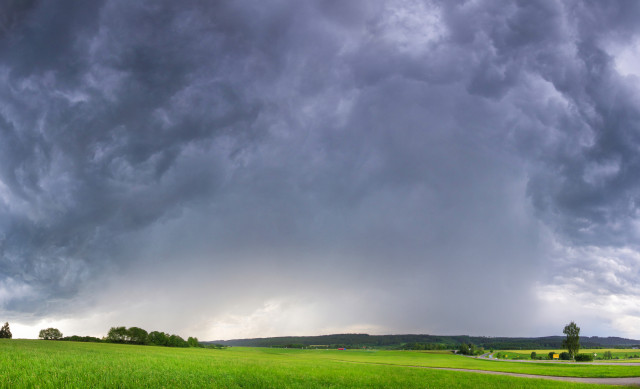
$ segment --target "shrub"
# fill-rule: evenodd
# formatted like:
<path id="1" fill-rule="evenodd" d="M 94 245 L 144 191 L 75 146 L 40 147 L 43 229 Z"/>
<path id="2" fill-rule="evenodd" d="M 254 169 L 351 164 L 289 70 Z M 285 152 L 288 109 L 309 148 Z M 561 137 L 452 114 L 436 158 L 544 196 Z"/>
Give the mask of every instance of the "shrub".
<path id="1" fill-rule="evenodd" d="M 204 347 L 208 349 L 224 349 L 229 347 L 221 344 L 213 343 L 211 344 L 205 344 Z"/>
<path id="2" fill-rule="evenodd" d="M 64 341 L 85 342 L 101 342 L 103 341 L 99 338 L 90 336 L 83 336 L 74 335 L 70 336 L 67 336 L 60 339 L 60 340 Z"/>
<path id="3" fill-rule="evenodd" d="M 562 360 L 571 360 L 571 354 L 568 352 L 563 352 L 559 354 L 559 359 Z"/>
<path id="4" fill-rule="evenodd" d="M 593 354 L 587 353 L 580 353 L 575 356 L 575 361 L 580 362 L 589 362 L 594 360 L 594 358 Z"/>
<path id="5" fill-rule="evenodd" d="M 534 350 L 533 353 L 532 351 L 530 357 L 533 361 L 534 360 L 537 358 L 537 354 Z"/>

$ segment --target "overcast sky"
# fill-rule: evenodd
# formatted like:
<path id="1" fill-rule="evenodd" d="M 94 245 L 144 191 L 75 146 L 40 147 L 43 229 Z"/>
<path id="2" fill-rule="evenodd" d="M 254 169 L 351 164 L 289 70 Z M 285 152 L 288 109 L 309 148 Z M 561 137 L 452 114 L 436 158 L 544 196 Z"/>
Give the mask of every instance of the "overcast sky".
<path id="1" fill-rule="evenodd" d="M 640 1 L 604 1 L 253 1 L 8 0 L 0 3 L 0 321 L 9 321 L 15 337 L 37 338 L 38 329 L 55 326 L 65 334 L 104 336 L 112 325 L 136 326 L 196 337 L 202 340 L 348 332 L 538 336 L 560 334 L 566 323 L 576 320 L 584 335 L 640 337 Z"/>

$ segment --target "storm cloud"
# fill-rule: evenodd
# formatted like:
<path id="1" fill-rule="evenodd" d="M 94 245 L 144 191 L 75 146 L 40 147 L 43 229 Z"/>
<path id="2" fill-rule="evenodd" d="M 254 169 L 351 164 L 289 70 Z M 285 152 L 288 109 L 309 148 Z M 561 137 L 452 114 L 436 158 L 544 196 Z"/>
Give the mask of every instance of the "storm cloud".
<path id="1" fill-rule="evenodd" d="M 640 121 L 639 80 L 633 66 L 640 58 L 637 21 L 640 10 L 635 2 L 348 1 L 185 2 L 107 0 L 87 2 L 12 1 L 0 10 L 0 313 L 23 326 L 25 338 L 30 328 L 50 322 L 83 335 L 102 335 L 112 325 L 133 325 L 196 335 L 202 339 L 363 331 L 374 333 L 463 333 L 483 335 L 545 335 L 557 333 L 564 323 L 579 318 L 587 335 L 640 335 L 631 323 L 640 320 L 638 278 L 638 222 Z"/>

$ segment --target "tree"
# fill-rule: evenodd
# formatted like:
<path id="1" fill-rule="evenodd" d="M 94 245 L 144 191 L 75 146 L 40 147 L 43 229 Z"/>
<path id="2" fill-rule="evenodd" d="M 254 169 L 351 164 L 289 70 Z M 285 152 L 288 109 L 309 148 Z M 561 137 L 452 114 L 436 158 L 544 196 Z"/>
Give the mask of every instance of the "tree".
<path id="1" fill-rule="evenodd" d="M 39 334 L 39 338 L 43 339 L 44 340 L 57 340 L 62 339 L 63 335 L 58 329 L 54 328 L 46 328 L 48 329 L 44 329 L 40 330 Z"/>
<path id="2" fill-rule="evenodd" d="M 4 322 L 6 323 L 0 329 L 0 338 L 12 339 L 12 334 L 9 327 L 9 323 L 8 322 Z"/>
<path id="3" fill-rule="evenodd" d="M 189 347 L 188 343 L 184 339 L 177 335 L 172 334 L 168 337 L 167 346 L 172 347 Z"/>
<path id="4" fill-rule="evenodd" d="M 530 358 L 533 360 L 537 359 L 537 354 L 534 350 L 532 353 L 531 351 Z"/>
<path id="5" fill-rule="evenodd" d="M 188 338 L 187 342 L 190 347 L 201 347 L 201 346 L 197 338 L 195 337 L 188 337 Z"/>
<path id="6" fill-rule="evenodd" d="M 459 349 L 459 353 L 464 355 L 468 355 L 469 353 L 469 346 L 465 343 L 461 343 Z"/>
<path id="7" fill-rule="evenodd" d="M 128 338 L 128 342 L 135 344 L 146 344 L 148 339 L 148 335 L 147 331 L 141 328 L 135 327 L 130 327 L 127 331 Z"/>
<path id="8" fill-rule="evenodd" d="M 127 330 L 124 326 L 120 327 L 112 327 L 109 331 L 106 339 L 108 342 L 117 343 L 124 343 L 128 341 L 129 339 L 129 334 Z"/>
<path id="9" fill-rule="evenodd" d="M 152 344 L 160 346 L 166 346 L 168 342 L 168 335 L 163 332 L 156 331 L 152 331 L 148 336 L 148 341 Z"/>
<path id="10" fill-rule="evenodd" d="M 563 341 L 563 347 L 566 347 L 572 359 L 578 353 L 580 346 L 579 342 L 579 338 L 580 328 L 572 320 L 569 324 L 565 326 L 563 332 L 567 336 Z"/>

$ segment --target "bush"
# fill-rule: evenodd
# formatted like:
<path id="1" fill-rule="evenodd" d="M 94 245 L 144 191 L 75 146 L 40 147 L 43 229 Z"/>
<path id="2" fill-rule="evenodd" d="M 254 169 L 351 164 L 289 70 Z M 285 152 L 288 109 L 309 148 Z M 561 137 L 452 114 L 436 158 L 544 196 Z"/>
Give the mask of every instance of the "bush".
<path id="1" fill-rule="evenodd" d="M 605 351 L 603 357 L 606 360 L 612 359 L 612 352 L 610 351 Z"/>
<path id="2" fill-rule="evenodd" d="M 221 344 L 213 343 L 211 344 L 204 344 L 204 346 L 202 347 L 209 349 L 224 349 L 229 347 Z"/>
<path id="3" fill-rule="evenodd" d="M 571 354 L 568 352 L 563 352 L 559 354 L 559 359 L 562 360 L 571 360 Z"/>
<path id="4" fill-rule="evenodd" d="M 582 354 L 577 354 L 575 357 L 575 361 L 580 362 L 589 362 L 594 360 L 594 358 L 593 354 L 587 353 L 580 353 Z"/>
<path id="5" fill-rule="evenodd" d="M 530 357 L 533 361 L 534 360 L 537 358 L 537 354 L 534 350 L 533 353 L 532 351 Z"/>
<path id="6" fill-rule="evenodd" d="M 88 336 L 83 336 L 74 335 L 70 336 L 67 336 L 60 339 L 60 340 L 64 341 L 85 342 L 103 342 L 100 338 Z"/>

